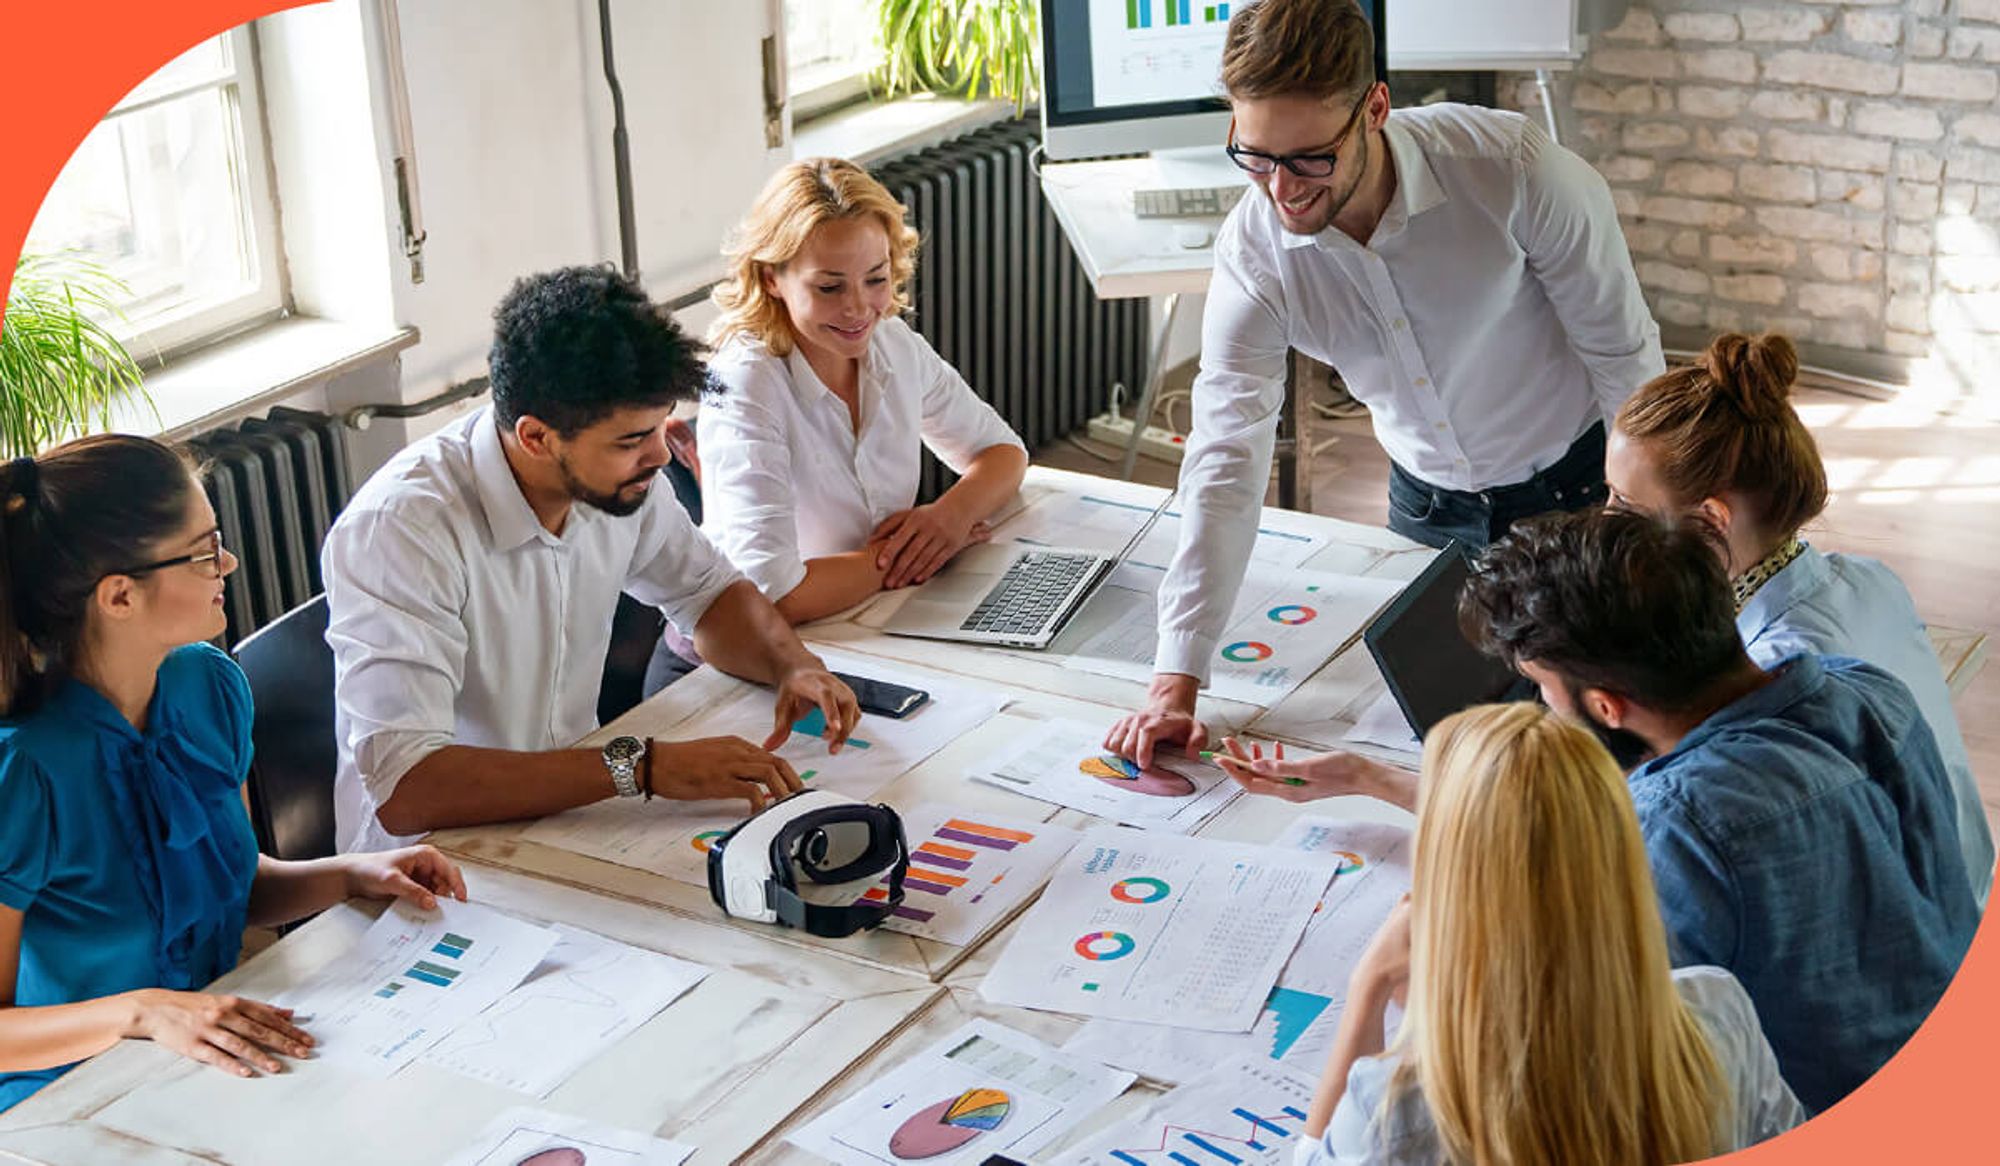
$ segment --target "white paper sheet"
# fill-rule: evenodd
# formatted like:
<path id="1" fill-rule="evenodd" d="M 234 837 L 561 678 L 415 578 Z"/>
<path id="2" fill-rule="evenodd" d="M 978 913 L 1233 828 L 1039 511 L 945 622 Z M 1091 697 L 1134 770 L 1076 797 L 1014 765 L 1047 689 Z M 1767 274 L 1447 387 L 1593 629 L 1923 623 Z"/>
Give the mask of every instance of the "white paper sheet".
<path id="1" fill-rule="evenodd" d="M 998 925 L 1045 882 L 1054 867 L 1081 836 L 1076 830 L 985 814 L 966 813 L 931 805 L 900 813 L 911 859 L 903 903 L 882 926 L 886 929 L 963 947 Z M 886 899 L 885 882 L 862 896 L 876 901 Z"/>
<path id="2" fill-rule="evenodd" d="M 1055 1166 L 1172 1166 L 1178 1164 L 1228 1163 L 1243 1166 L 1280 1166 L 1291 1161 L 1301 1138 L 1315 1083 L 1313 1078 L 1264 1061 L 1247 1058 L 1230 1061 L 1160 1097 L 1145 1110 L 1054 1160 Z"/>
<path id="3" fill-rule="evenodd" d="M 946 1166 L 981 1162 L 994 1153 L 1025 1160 L 1124 1091 L 1134 1077 L 1063 1053 L 1024 1034 L 984 1020 L 975 1020 L 867 1085 L 790 1136 L 793 1144 L 847 1166 L 899 1166 L 913 1160 Z"/>
<path id="4" fill-rule="evenodd" d="M 982 689 L 899 668 L 888 662 L 834 652 L 821 652 L 829 668 L 924 689 L 931 700 L 903 720 L 865 715 L 843 751 L 832 755 L 816 735 L 824 721 L 816 711 L 776 753 L 791 763 L 808 785 L 862 800 L 999 712 L 1006 698 Z M 613 798 L 542 819 L 521 832 L 523 839 L 705 886 L 708 844 L 750 813 L 747 801 L 663 802 Z M 766 689 L 747 687 L 734 698 L 683 722 L 673 733 L 679 739 L 734 735 L 759 743 L 771 732 L 775 697 Z"/>
<path id="5" fill-rule="evenodd" d="M 1214 696 L 1268 708 L 1293 691 L 1349 641 L 1404 584 L 1391 580 L 1254 565 L 1249 570 L 1212 660 L 1207 691 Z M 1064 658 L 1065 667 L 1099 674 L 1142 680 L 1151 678 L 1159 624 L 1157 597 L 1165 569 L 1136 562 L 1122 563 L 1091 602 L 1093 611 L 1106 604 L 1118 612 L 1114 620 Z"/>
<path id="6" fill-rule="evenodd" d="M 424 912 L 400 900 L 390 906 L 349 952 L 273 1002 L 311 1018 L 300 1023 L 316 1037 L 315 1059 L 387 1074 L 402 1067 L 461 1024 L 513 990 L 541 961 L 558 939 L 553 930 L 509 917 L 484 906 L 440 898 L 437 911 Z"/>
<path id="7" fill-rule="evenodd" d="M 449 1160 L 445 1166 L 670 1166 L 679 1166 L 693 1153 L 695 1148 L 578 1118 L 524 1106 L 505 1110 L 489 1123 L 465 1151 Z"/>
<path id="8" fill-rule="evenodd" d="M 1064 860 L 980 986 L 982 995 L 995 1002 L 1063 1012 L 1227 1032 L 1248 1032 L 1327 886 L 1337 861 L 1327 856 L 1112 828 L 1090 830 Z"/>
<path id="9" fill-rule="evenodd" d="M 424 1060 L 459 1073 L 537 1097 L 545 1097 L 592 1058 L 647 1021 L 709 974 L 702 966 L 620 943 L 557 923 L 557 943 L 525 982 L 480 1014 L 466 1021 L 424 1055 Z"/>
<path id="10" fill-rule="evenodd" d="M 1414 757 L 1420 755 L 1422 745 L 1394 696 L 1386 691 L 1369 706 L 1342 739 L 1346 741 L 1377 746 Z"/>
<path id="11" fill-rule="evenodd" d="M 1102 748 L 1108 725 L 1069 720 L 1021 721 L 1015 747 L 993 758 L 972 774 L 973 779 L 1143 829 L 1185 834 L 1233 800 L 1241 790 L 1219 767 L 1203 762 L 1156 753 L 1153 766 L 1145 771 Z"/>
<path id="12" fill-rule="evenodd" d="M 1117 500 L 1094 495 L 1056 494 L 1040 498 L 995 529 L 995 539 L 1114 552 L 1124 546 L 1149 516 L 1157 503 Z M 1295 569 L 1328 545 L 1326 536 L 1310 532 L 1300 520 L 1277 510 L 1262 513 L 1251 561 L 1270 567 Z M 1169 508 L 1133 552 L 1129 559 L 1163 568 L 1171 561 L 1179 539 L 1181 512 L 1177 504 Z"/>
<path id="13" fill-rule="evenodd" d="M 1262 1056 L 1315 1075 L 1325 1063 L 1344 1003 L 1346 986 L 1356 961 L 1410 883 L 1409 830 L 1397 825 L 1309 816 L 1297 819 L 1274 845 L 1281 849 L 1334 856 L 1340 867 L 1249 1034 L 1224 1034 L 1133 1022 L 1092 1019 L 1063 1046 L 1069 1051 L 1134 1071 L 1154 1081 L 1184 1082 L 1231 1056 Z"/>

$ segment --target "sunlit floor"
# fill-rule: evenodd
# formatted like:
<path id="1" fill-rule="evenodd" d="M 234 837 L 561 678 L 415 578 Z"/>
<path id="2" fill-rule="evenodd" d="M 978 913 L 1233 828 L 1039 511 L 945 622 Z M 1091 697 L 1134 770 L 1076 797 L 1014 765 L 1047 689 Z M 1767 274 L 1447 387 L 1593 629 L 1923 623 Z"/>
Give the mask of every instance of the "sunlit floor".
<path id="1" fill-rule="evenodd" d="M 1934 623 L 2000 634 L 2000 421 L 1940 415 L 1923 406 L 1871 401 L 1823 390 L 1806 390 L 1796 398 L 1800 412 L 1818 438 L 1835 496 L 1827 512 L 1806 533 L 1818 548 L 1871 555 L 1889 564 L 1909 586 L 1921 615 Z M 1387 461 L 1364 419 L 1316 423 L 1316 443 L 1339 437 L 1320 452 L 1314 463 L 1313 509 L 1319 513 L 1378 525 L 1386 522 Z M 2000 834 L 2000 663 L 1988 662 L 1955 703 L 1991 820 Z M 1115 473 L 1117 468 L 1069 444 L 1057 444 L 1037 459 L 1047 465 L 1094 473 Z M 1176 471 L 1166 463 L 1141 458 L 1139 479 L 1169 485 Z"/>

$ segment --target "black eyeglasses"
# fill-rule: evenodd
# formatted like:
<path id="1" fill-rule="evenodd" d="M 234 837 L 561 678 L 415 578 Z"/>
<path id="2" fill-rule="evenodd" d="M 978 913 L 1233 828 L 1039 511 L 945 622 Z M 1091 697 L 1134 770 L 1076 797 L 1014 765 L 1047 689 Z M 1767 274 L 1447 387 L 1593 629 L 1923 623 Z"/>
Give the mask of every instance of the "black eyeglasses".
<path id="1" fill-rule="evenodd" d="M 1304 178 L 1324 178 L 1333 175 L 1337 160 L 1337 153 L 1278 155 L 1241 147 L 1234 142 L 1234 121 L 1232 117 L 1225 152 L 1239 168 L 1254 175 L 1271 175 L 1281 166 L 1296 176 Z M 1356 104 L 1335 142 L 1336 150 L 1342 145 L 1373 91 L 1372 85 Z"/>
<path id="2" fill-rule="evenodd" d="M 222 575 L 224 547 L 219 529 L 207 535 L 209 549 L 202 552 L 178 556 L 112 572 L 109 574 L 135 575 L 180 565 L 194 565 L 205 568 L 202 572 L 206 577 L 220 579 Z"/>

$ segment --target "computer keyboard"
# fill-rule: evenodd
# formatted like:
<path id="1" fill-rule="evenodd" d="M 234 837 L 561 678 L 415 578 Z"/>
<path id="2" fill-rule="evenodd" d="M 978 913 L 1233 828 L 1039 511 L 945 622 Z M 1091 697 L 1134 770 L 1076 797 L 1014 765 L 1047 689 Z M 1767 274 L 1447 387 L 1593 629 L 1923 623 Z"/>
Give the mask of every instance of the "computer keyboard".
<path id="1" fill-rule="evenodd" d="M 1033 551 L 1020 556 L 961 625 L 961 630 L 1005 634 L 1034 635 L 1043 630 L 1062 603 L 1104 558 L 1091 554 Z"/>
<path id="2" fill-rule="evenodd" d="M 1247 183 L 1228 186 L 1205 188 L 1175 188 L 1134 190 L 1133 197 L 1135 215 L 1141 218 L 1183 217 L 1209 217 L 1226 215 L 1249 189 Z"/>

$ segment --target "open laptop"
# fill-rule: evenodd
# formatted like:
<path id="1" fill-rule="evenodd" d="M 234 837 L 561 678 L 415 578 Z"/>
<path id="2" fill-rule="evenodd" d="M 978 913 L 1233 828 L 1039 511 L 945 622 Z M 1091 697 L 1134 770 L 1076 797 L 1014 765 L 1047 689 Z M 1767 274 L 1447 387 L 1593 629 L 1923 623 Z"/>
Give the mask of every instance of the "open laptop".
<path id="1" fill-rule="evenodd" d="M 1407 720 L 1420 738 L 1445 717 L 1476 704 L 1537 698 L 1536 687 L 1502 662 L 1476 649 L 1460 632 L 1457 611 L 1458 597 L 1470 573 L 1464 548 L 1455 541 L 1442 551 L 1363 631 L 1364 642 Z"/>
<path id="2" fill-rule="evenodd" d="M 919 587 L 881 629 L 889 634 L 1040 649 L 1048 645 L 1118 565 L 1137 548 L 1177 495 L 1171 491 L 1116 553 L 1018 543 L 984 544 L 965 549 L 934 578 Z"/>

